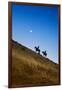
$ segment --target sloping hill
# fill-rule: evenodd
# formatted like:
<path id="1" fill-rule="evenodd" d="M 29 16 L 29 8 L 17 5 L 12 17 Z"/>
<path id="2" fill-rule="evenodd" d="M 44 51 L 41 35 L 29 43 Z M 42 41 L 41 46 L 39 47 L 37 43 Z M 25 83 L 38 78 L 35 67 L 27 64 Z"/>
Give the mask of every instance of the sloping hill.
<path id="1" fill-rule="evenodd" d="M 24 46 L 12 40 L 12 87 L 19 86 L 19 85 L 22 86 L 31 86 L 42 85 L 40 86 L 45 85 L 54 85 L 59 84 L 59 75 L 58 71 L 59 72 L 58 66 L 59 65 L 53 62 L 47 58 L 43 57 L 43 56 L 38 54 Z"/>

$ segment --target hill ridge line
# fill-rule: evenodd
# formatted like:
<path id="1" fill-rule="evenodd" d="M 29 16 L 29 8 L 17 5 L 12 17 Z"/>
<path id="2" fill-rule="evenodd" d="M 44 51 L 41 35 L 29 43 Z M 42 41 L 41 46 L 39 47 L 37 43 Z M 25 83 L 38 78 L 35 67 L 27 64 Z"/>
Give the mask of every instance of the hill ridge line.
<path id="1" fill-rule="evenodd" d="M 44 59 L 48 59 L 48 61 L 53 63 L 57 65 L 58 65 L 58 64 L 48 58 L 43 56 L 43 55 L 40 54 L 40 55 L 31 49 L 27 47 L 16 41 L 12 39 L 12 42 L 16 44 L 25 48 L 25 49 L 29 49 L 27 51 L 29 50 L 34 53 L 40 57 L 43 57 Z"/>

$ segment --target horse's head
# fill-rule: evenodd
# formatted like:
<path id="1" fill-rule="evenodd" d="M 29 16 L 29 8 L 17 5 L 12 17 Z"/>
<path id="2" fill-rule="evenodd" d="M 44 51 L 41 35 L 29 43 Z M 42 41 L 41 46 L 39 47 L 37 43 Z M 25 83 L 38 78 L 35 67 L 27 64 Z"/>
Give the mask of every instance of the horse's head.
<path id="1" fill-rule="evenodd" d="M 42 55 L 47 56 L 46 50 L 41 52 L 44 54 Z"/>
<path id="2" fill-rule="evenodd" d="M 46 51 L 47 50 L 43 51 L 46 52 Z"/>
<path id="3" fill-rule="evenodd" d="M 36 45 L 34 48 L 36 49 Z"/>
<path id="4" fill-rule="evenodd" d="M 39 50 L 39 45 L 38 48 Z"/>

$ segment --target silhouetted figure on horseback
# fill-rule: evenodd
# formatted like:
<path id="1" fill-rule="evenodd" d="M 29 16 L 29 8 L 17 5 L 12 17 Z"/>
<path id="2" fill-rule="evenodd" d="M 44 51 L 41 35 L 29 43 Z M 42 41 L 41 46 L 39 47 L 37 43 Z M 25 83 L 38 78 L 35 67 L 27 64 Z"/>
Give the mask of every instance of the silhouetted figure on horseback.
<path id="1" fill-rule="evenodd" d="M 44 54 L 42 55 L 47 56 L 46 50 L 41 52 Z"/>
<path id="2" fill-rule="evenodd" d="M 38 52 L 39 55 L 40 53 L 39 45 L 37 48 L 36 46 L 34 47 L 36 52 Z"/>

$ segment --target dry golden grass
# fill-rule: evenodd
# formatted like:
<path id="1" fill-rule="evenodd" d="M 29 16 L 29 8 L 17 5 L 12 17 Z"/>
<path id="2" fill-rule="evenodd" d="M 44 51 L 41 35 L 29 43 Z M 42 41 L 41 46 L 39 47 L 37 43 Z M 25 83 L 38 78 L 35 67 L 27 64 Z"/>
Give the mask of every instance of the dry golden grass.
<path id="1" fill-rule="evenodd" d="M 59 72 L 58 74 L 59 70 L 58 64 L 55 63 L 51 61 L 47 58 L 43 57 L 43 56 L 38 54 L 31 50 L 21 45 L 20 45 L 17 43 L 13 41 L 12 50 L 12 87 L 14 87 L 18 85 L 19 87 L 19 85 L 22 86 L 28 86 L 33 85 L 31 86 L 35 85 L 34 86 L 39 85 L 43 86 L 41 85 L 54 85 L 59 84 Z"/>

